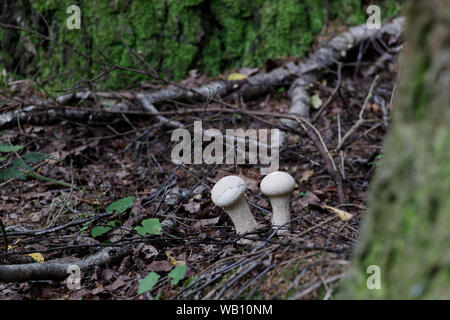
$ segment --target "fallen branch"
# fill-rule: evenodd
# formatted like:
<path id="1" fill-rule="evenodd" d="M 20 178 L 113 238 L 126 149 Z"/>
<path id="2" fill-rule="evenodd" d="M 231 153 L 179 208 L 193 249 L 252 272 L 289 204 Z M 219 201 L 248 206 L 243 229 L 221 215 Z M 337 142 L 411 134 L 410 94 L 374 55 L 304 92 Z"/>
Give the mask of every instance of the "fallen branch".
<path id="1" fill-rule="evenodd" d="M 54 262 L 10 265 L 0 265 L 0 281 L 5 282 L 21 282 L 31 280 L 60 280 L 65 278 L 69 275 L 68 268 L 75 265 L 79 267 L 81 271 L 86 271 L 91 269 L 96 266 L 107 264 L 132 253 L 132 246 L 128 245 L 121 247 L 110 247 L 103 249 L 92 255 L 76 261 L 65 263 L 58 263 Z"/>

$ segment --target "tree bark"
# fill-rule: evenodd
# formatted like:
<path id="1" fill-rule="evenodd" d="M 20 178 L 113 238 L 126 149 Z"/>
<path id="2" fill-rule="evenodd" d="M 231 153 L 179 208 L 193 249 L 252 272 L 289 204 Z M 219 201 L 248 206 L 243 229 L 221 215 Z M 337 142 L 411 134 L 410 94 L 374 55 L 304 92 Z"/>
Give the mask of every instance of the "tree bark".
<path id="1" fill-rule="evenodd" d="M 340 297 L 354 299 L 366 298 L 385 299 L 450 299 L 450 96 L 450 2 L 446 0 L 427 1 L 411 1 L 407 10 L 406 46 L 401 63 L 400 82 L 394 105 L 393 122 L 384 145 L 384 158 L 377 168 L 369 199 L 369 210 L 363 222 L 360 241 L 354 256 L 351 277 L 344 282 Z M 381 289 L 368 289 L 367 280 L 374 273 L 366 273 L 370 265 L 380 266 Z"/>

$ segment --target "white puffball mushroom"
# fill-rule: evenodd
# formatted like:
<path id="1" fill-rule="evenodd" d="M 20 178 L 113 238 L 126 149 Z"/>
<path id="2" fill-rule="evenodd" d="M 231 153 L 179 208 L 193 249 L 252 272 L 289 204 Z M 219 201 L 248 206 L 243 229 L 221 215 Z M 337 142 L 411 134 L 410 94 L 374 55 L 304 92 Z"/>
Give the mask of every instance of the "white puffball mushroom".
<path id="1" fill-rule="evenodd" d="M 223 208 L 230 217 L 235 227 L 237 234 L 242 234 L 250 232 L 258 228 L 258 225 L 250 210 L 247 202 L 244 196 L 247 188 L 244 180 L 237 176 L 225 176 L 216 183 L 211 191 L 211 198 L 215 205 Z M 244 241 L 247 239 L 241 239 L 240 243 L 247 243 L 250 241 Z"/>
<path id="2" fill-rule="evenodd" d="M 272 226 L 274 230 L 282 226 L 278 232 L 278 234 L 288 234 L 290 227 L 290 205 L 290 195 L 295 186 L 295 180 L 291 175 L 285 172 L 276 171 L 269 174 L 261 180 L 260 188 L 262 193 L 269 197 L 273 212 L 272 221 Z"/>

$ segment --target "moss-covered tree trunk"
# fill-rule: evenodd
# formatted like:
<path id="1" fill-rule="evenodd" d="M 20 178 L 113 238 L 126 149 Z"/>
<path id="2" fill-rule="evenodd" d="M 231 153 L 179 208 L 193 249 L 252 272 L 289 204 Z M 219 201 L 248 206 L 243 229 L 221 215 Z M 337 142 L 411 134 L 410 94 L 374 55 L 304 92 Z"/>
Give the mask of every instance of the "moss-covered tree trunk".
<path id="1" fill-rule="evenodd" d="M 363 224 L 359 246 L 355 254 L 352 275 L 344 285 L 341 297 L 350 298 L 409 299 L 450 299 L 450 71 L 450 2 L 446 0 L 412 1 L 408 9 L 406 33 L 406 46 L 401 63 L 400 82 L 394 105 L 393 119 L 389 134 L 385 142 L 384 158 L 378 167 L 372 186 L 368 212 Z M 381 289 L 368 289 L 367 279 L 376 273 L 366 271 L 371 264 L 380 267 Z M 375 284 L 373 276 L 368 282 Z"/>
<path id="2" fill-rule="evenodd" d="M 96 59 L 105 60 L 124 67 L 142 67 L 128 50 L 131 49 L 141 55 L 151 67 L 167 79 L 182 79 L 190 69 L 198 69 L 210 75 L 216 75 L 225 70 L 235 69 L 244 66 L 262 66 L 266 60 L 282 57 L 300 57 L 307 53 L 314 41 L 314 36 L 323 31 L 324 24 L 332 20 L 352 25 L 364 23 L 367 18 L 364 4 L 359 0 L 165 0 L 142 1 L 122 0 L 62 0 L 58 1 L 2 0 L 0 4 L 0 22 L 29 28 L 53 39 L 59 43 L 63 42 Z M 0 71 L 5 67 L 7 72 L 14 72 L 20 77 L 36 76 L 38 80 L 49 79 L 44 84 L 53 89 L 69 88 L 83 79 L 96 79 L 101 73 L 100 88 L 119 89 L 133 85 L 138 81 L 145 80 L 149 77 L 128 72 L 105 70 L 104 66 L 95 63 L 55 44 L 39 39 L 24 31 L 11 30 L 0 27 Z M 377 0 L 371 2 L 381 6 L 383 20 L 399 12 L 401 0 Z M 80 7 L 81 29 L 67 29 L 66 22 L 71 15 L 65 10 L 74 3 Z"/>

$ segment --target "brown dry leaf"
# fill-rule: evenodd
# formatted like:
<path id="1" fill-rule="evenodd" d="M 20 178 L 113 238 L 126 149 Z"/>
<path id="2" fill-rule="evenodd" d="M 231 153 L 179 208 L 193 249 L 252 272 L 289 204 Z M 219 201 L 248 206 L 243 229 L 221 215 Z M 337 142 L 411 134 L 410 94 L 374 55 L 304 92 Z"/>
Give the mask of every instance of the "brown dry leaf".
<path id="1" fill-rule="evenodd" d="M 300 183 L 308 181 L 310 177 L 314 175 L 314 170 L 307 170 L 303 172 L 302 175 L 301 180 L 300 178 Z"/>
<path id="2" fill-rule="evenodd" d="M 241 177 L 245 182 L 247 186 L 248 190 L 252 191 L 250 192 L 258 193 L 259 191 L 258 185 L 258 181 L 255 179 L 244 176 L 241 176 Z"/>
<path id="3" fill-rule="evenodd" d="M 97 295 L 105 291 L 105 287 L 104 289 L 103 285 L 99 285 L 99 286 L 92 290 L 92 294 L 95 295 Z"/>
<path id="4" fill-rule="evenodd" d="M 128 278 L 127 277 L 123 275 L 121 276 L 120 276 L 110 285 L 105 288 L 110 291 L 114 291 L 121 287 L 127 282 L 124 281 Z"/>
<path id="5" fill-rule="evenodd" d="M 202 227 L 210 225 L 216 225 L 218 222 L 220 218 L 221 217 L 214 217 L 216 218 L 202 219 L 201 219 L 193 225 L 193 228 L 200 232 L 201 230 L 202 232 Z"/>
<path id="6" fill-rule="evenodd" d="M 158 251 L 154 246 L 150 245 L 145 245 L 141 248 L 140 253 L 141 251 L 144 255 L 146 259 L 149 259 L 153 257 L 158 255 L 159 252 Z"/>
<path id="7" fill-rule="evenodd" d="M 301 210 L 309 206 L 310 205 L 320 205 L 320 201 L 321 201 L 314 192 L 308 192 L 306 196 L 300 198 L 297 202 Z"/>
<path id="8" fill-rule="evenodd" d="M 309 192 L 306 198 L 307 198 L 309 204 L 319 204 L 321 201 L 318 197 L 314 192 Z"/>
<path id="9" fill-rule="evenodd" d="M 323 207 L 337 214 L 340 220 L 341 219 L 343 221 L 347 221 L 351 219 L 353 215 L 343 210 L 339 209 L 326 205 Z"/>
<path id="10" fill-rule="evenodd" d="M 190 213 L 196 213 L 200 210 L 201 204 L 196 202 L 188 202 L 188 203 L 183 205 L 184 209 Z"/>
<path id="11" fill-rule="evenodd" d="M 153 261 L 149 266 L 148 264 L 147 271 L 150 272 L 152 271 L 157 272 L 166 272 L 170 271 L 173 267 L 173 266 L 170 262 L 163 260 L 159 260 L 161 261 Z"/>

